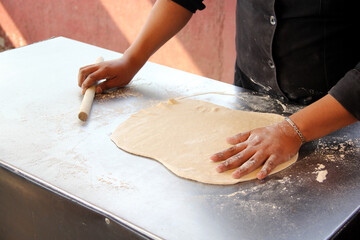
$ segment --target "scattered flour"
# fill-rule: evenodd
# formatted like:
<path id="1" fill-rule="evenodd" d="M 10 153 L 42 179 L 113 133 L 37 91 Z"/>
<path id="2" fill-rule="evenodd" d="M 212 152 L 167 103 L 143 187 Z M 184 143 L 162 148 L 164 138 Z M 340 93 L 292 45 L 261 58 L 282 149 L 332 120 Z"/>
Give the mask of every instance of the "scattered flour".
<path id="1" fill-rule="evenodd" d="M 318 167 L 315 169 L 318 171 L 325 169 L 325 165 L 321 164 L 318 164 Z"/>
<path id="2" fill-rule="evenodd" d="M 261 219 L 267 221 L 271 221 L 275 219 L 279 219 L 288 214 L 288 205 L 291 206 L 296 205 L 303 200 L 298 187 L 302 185 L 304 179 L 302 176 L 296 177 L 290 175 L 279 178 L 274 178 L 263 181 L 250 182 L 246 182 L 238 186 L 231 187 L 229 191 L 225 191 L 221 194 L 213 191 L 207 192 L 196 197 L 202 200 L 207 204 L 210 204 L 215 210 L 214 212 L 220 217 L 227 215 L 230 219 L 245 222 L 253 221 L 255 219 Z M 234 212 L 240 213 L 242 214 L 230 214 Z M 284 204 L 284 199 L 286 199 L 286 204 Z"/>
<path id="3" fill-rule="evenodd" d="M 234 96 L 241 100 L 241 104 L 235 104 L 236 109 L 241 110 L 267 112 L 279 113 L 279 112 L 291 114 L 301 109 L 302 106 L 292 104 L 288 104 L 284 103 L 277 99 L 272 98 L 270 95 L 267 95 L 249 92 L 243 92 L 235 94 L 234 93 L 218 92 L 204 92 L 202 93 L 198 93 L 186 96 L 182 96 L 177 98 L 179 100 L 184 98 L 188 98 L 197 96 L 210 94 L 225 95 Z"/>
<path id="4" fill-rule="evenodd" d="M 130 87 L 126 87 L 120 88 L 113 90 L 106 91 L 106 92 L 101 94 L 97 94 L 94 99 L 100 102 L 104 102 L 112 99 L 116 99 L 132 97 L 140 97 L 143 95 L 134 89 L 131 85 Z"/>
<path id="5" fill-rule="evenodd" d="M 325 139 L 319 139 L 318 142 L 317 147 L 315 150 L 315 154 L 318 154 L 325 157 L 326 162 L 343 162 L 343 160 L 347 158 L 348 155 L 358 154 L 360 150 L 359 146 L 358 148 L 359 143 L 359 139 L 349 139 L 348 140 L 346 136 L 342 137 L 337 137 L 337 140 L 332 141 L 328 141 Z"/>
<path id="6" fill-rule="evenodd" d="M 283 191 L 287 190 L 287 187 L 283 185 L 290 184 L 290 185 L 294 182 L 290 179 L 291 175 L 288 176 L 286 176 L 281 179 L 273 180 L 270 181 L 265 184 L 260 184 L 255 186 L 251 188 L 243 189 L 227 194 L 223 194 L 217 195 L 220 197 L 231 198 L 235 196 L 240 196 L 245 197 L 243 196 L 251 195 L 257 193 L 261 193 L 262 191 L 266 191 L 270 189 L 275 188 L 279 189 L 279 191 Z"/>
<path id="7" fill-rule="evenodd" d="M 334 155 L 329 155 L 329 154 L 325 156 L 326 158 L 326 160 L 328 160 L 332 162 L 335 162 L 336 159 Z M 340 155 L 341 158 L 345 158 L 344 157 L 343 153 L 342 155 Z"/>
<path id="8" fill-rule="evenodd" d="M 321 170 L 323 171 L 318 171 L 316 180 L 321 183 L 325 180 L 326 180 L 326 175 L 327 177 L 328 171 L 326 170 Z"/>
<path id="9" fill-rule="evenodd" d="M 317 174 L 317 176 L 316 180 L 321 183 L 325 181 L 326 179 L 326 175 L 327 177 L 328 172 L 329 171 L 325 170 L 325 165 L 321 164 L 318 164 L 313 173 L 316 174 Z"/>
<path id="10" fill-rule="evenodd" d="M 97 177 L 98 181 L 102 183 L 106 184 L 114 189 L 134 189 L 127 183 L 122 181 L 118 181 L 117 179 L 110 177 Z"/>
<path id="11" fill-rule="evenodd" d="M 288 176 L 286 176 L 281 179 L 277 180 L 278 182 L 282 184 L 289 183 L 290 181 L 290 177 Z"/>

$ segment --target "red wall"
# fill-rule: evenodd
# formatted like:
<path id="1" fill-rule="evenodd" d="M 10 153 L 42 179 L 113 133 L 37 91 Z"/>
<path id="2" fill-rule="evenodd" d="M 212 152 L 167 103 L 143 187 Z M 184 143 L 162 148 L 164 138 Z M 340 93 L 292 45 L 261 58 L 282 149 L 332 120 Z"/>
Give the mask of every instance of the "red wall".
<path id="1" fill-rule="evenodd" d="M 0 0 L 0 44 L 17 47 L 44 40 L 54 36 L 63 36 L 116 51 L 123 52 L 134 40 L 145 20 L 155 0 L 40 0 L 33 1 L 28 0 Z M 235 34 L 235 0 L 205 0 L 206 9 L 195 14 L 189 23 L 181 32 L 158 51 L 150 60 L 168 66 L 230 83 L 233 81 L 233 70 L 235 58 L 235 48 L 234 44 Z"/>

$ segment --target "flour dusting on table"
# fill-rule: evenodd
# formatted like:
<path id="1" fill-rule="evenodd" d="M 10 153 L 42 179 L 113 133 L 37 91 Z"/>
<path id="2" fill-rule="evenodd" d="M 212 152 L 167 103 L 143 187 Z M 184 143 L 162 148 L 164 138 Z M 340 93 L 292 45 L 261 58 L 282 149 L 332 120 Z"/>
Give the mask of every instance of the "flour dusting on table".
<path id="1" fill-rule="evenodd" d="M 318 164 L 313 173 L 316 174 L 317 174 L 316 180 L 321 183 L 325 181 L 326 179 L 326 175 L 327 177 L 328 172 L 329 171 L 325 170 L 325 165 L 321 164 Z"/>
<path id="2" fill-rule="evenodd" d="M 320 171 L 316 174 L 318 174 L 316 180 L 321 183 L 325 180 L 326 180 L 326 175 L 327 177 L 328 172 L 327 170 L 324 170 Z"/>
<path id="3" fill-rule="evenodd" d="M 112 99 L 116 99 L 132 97 L 140 97 L 143 95 L 137 91 L 131 86 L 130 87 L 126 87 L 120 88 L 113 90 L 106 91 L 105 93 L 100 94 L 96 94 L 95 99 L 96 100 L 100 102 L 104 102 Z"/>

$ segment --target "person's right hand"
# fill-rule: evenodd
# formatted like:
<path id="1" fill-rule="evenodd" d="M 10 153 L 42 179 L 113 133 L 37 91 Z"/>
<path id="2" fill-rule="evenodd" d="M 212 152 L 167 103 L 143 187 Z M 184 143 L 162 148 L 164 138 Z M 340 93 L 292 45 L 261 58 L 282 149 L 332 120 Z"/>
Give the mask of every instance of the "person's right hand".
<path id="1" fill-rule="evenodd" d="M 100 93 L 106 90 L 117 87 L 122 87 L 128 84 L 134 76 L 146 62 L 150 57 L 154 53 L 164 44 L 186 25 L 192 16 L 192 12 L 172 1 L 164 0 L 158 0 L 154 5 L 145 24 L 139 34 L 131 45 L 125 52 L 122 58 L 114 60 L 86 66 L 80 69 L 78 79 L 78 84 L 82 89 L 82 94 L 84 94 L 87 88 L 93 85 L 98 84 L 96 87 L 96 93 Z M 99 83 L 103 78 L 105 81 Z"/>
<path id="2" fill-rule="evenodd" d="M 85 94 L 86 89 L 97 83 L 101 80 L 105 79 L 106 80 L 100 83 L 96 86 L 96 93 L 101 93 L 106 90 L 118 87 L 122 87 L 126 85 L 130 82 L 133 77 L 141 67 L 137 67 L 137 65 L 124 55 L 122 58 L 103 62 L 86 66 L 80 68 L 78 78 L 78 84 L 82 89 L 82 94 Z"/>

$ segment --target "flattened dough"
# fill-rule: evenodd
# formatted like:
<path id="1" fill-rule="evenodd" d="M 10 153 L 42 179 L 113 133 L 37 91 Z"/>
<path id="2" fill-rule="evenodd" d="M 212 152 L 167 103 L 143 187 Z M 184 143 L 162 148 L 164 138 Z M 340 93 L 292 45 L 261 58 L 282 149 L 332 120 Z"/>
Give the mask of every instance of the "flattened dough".
<path id="1" fill-rule="evenodd" d="M 112 135 L 111 138 L 119 148 L 133 154 L 155 159 L 163 164 L 164 166 L 177 175 L 184 178 L 210 184 L 232 184 L 243 181 L 255 179 L 258 169 L 239 179 L 232 178 L 231 173 L 236 169 L 221 173 L 217 173 L 215 169 L 218 163 L 213 162 L 208 158 L 213 154 L 232 146 L 226 143 L 226 138 L 233 135 L 259 127 L 266 126 L 283 120 L 282 116 L 274 114 L 264 113 L 248 112 L 230 109 L 207 102 L 198 100 L 184 99 L 182 100 L 170 100 L 140 111 L 134 114 L 128 119 L 119 125 Z M 275 173 L 293 164 L 297 159 L 297 155 L 290 160 L 278 166 L 272 173 Z"/>

